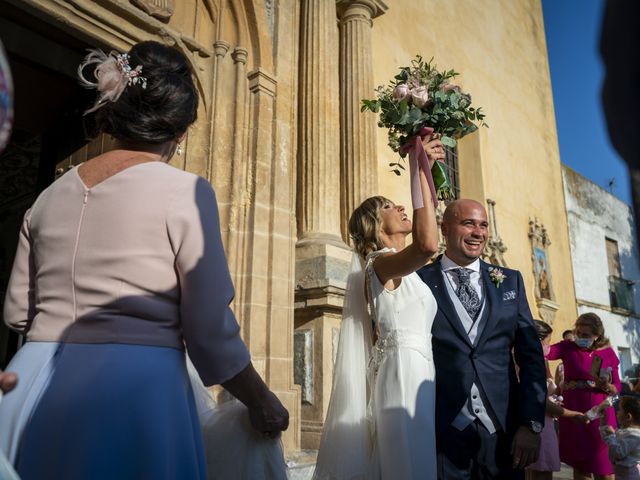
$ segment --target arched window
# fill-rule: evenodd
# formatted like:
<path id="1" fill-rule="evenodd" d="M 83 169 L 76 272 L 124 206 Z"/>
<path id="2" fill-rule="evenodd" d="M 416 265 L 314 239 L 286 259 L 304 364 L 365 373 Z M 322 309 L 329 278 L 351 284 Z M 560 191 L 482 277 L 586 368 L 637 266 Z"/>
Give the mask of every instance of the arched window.
<path id="1" fill-rule="evenodd" d="M 445 148 L 445 157 L 444 162 L 448 168 L 447 174 L 448 173 L 450 180 L 452 189 L 453 197 L 452 199 L 460 199 L 460 186 L 458 164 L 458 146 L 452 148 L 450 147 Z"/>

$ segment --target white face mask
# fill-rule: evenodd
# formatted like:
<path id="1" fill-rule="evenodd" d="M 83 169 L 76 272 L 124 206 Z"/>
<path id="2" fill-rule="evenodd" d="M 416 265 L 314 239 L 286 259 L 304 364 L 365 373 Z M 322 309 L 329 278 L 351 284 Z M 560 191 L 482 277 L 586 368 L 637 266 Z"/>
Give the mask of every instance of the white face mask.
<path id="1" fill-rule="evenodd" d="M 575 342 L 580 348 L 589 348 L 593 345 L 594 339 L 590 338 L 577 338 L 576 337 Z"/>

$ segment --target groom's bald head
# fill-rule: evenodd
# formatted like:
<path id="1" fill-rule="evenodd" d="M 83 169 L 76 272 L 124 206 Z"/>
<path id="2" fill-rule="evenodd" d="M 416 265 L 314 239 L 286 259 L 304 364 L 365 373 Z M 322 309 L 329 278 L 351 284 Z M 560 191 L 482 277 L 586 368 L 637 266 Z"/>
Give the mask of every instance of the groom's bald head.
<path id="1" fill-rule="evenodd" d="M 448 204 L 444 212 L 443 217 L 442 224 L 449 223 L 455 219 L 460 217 L 461 212 L 465 212 L 470 208 L 478 208 L 483 211 L 486 219 L 486 212 L 483 205 L 475 200 L 469 199 L 460 199 L 452 201 Z"/>
<path id="2" fill-rule="evenodd" d="M 461 266 L 468 265 L 480 257 L 488 238 L 488 227 L 487 214 L 483 205 L 475 200 L 467 199 L 459 199 L 450 203 L 444 211 L 441 229 L 447 245 L 446 253 L 449 258 Z"/>

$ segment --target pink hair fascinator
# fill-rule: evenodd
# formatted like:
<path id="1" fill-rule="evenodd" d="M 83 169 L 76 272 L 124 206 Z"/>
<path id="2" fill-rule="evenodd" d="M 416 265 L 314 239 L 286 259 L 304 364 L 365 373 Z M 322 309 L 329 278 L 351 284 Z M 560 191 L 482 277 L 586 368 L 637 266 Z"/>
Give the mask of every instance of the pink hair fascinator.
<path id="1" fill-rule="evenodd" d="M 98 90 L 99 95 L 93 107 L 84 112 L 85 114 L 90 113 L 100 108 L 108 101 L 112 102 L 116 102 L 128 85 L 139 85 L 146 90 L 147 83 L 147 79 L 141 75 L 142 71 L 142 64 L 132 68 L 129 63 L 129 55 L 126 53 L 119 53 L 112 51 L 107 55 L 102 50 L 96 49 L 92 49 L 78 68 L 78 75 L 81 85 L 86 88 L 94 88 Z M 91 82 L 84 77 L 83 71 L 87 66 L 92 64 L 97 64 L 94 72 L 97 82 Z"/>

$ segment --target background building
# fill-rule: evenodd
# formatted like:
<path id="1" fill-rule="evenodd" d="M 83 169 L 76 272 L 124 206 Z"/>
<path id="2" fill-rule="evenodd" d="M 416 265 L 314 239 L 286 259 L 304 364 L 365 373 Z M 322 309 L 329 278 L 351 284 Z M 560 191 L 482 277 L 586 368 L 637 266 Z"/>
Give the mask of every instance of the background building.
<path id="1" fill-rule="evenodd" d="M 284 438 L 287 450 L 317 447 L 330 393 L 332 369 L 346 277 L 351 255 L 345 236 L 346 219 L 355 206 L 372 194 L 382 194 L 409 205 L 408 178 L 391 174 L 387 163 L 397 160 L 373 114 L 360 114 L 359 99 L 372 97 L 374 87 L 387 81 L 417 54 L 460 72 L 460 84 L 486 112 L 490 127 L 466 137 L 448 158 L 461 196 L 476 199 L 489 207 L 492 237 L 486 252 L 487 259 L 522 271 L 533 315 L 546 319 L 559 331 L 571 325 L 576 315 L 575 292 L 540 0 L 447 1 L 443 0 L 136 0 L 0 0 L 0 35 L 9 53 L 16 84 L 15 132 L 12 143 L 0 159 L 0 289 L 6 285 L 21 217 L 38 193 L 71 166 L 101 152 L 110 138 L 87 139 L 82 112 L 88 97 L 77 85 L 74 72 L 88 46 L 124 51 L 137 41 L 153 39 L 174 45 L 190 58 L 201 97 L 197 122 L 188 133 L 184 155 L 173 160 L 176 166 L 206 177 L 215 187 L 219 200 L 224 242 L 237 293 L 233 306 L 258 369 L 291 411 L 291 425 Z M 3 330 L 0 342 L 1 363 L 11 356 L 19 341 Z"/>
<path id="2" fill-rule="evenodd" d="M 563 178 L 567 208 L 571 252 L 577 303 L 579 313 L 594 312 L 602 319 L 606 334 L 621 360 L 621 375 L 634 364 L 640 362 L 640 316 L 637 311 L 640 306 L 640 289 L 636 286 L 640 281 L 639 257 L 635 224 L 630 206 L 568 167 L 563 165 Z"/>

